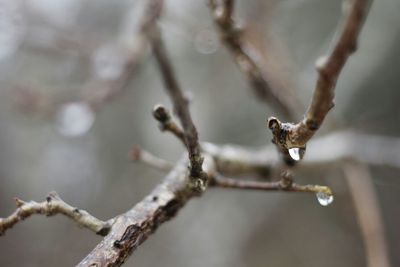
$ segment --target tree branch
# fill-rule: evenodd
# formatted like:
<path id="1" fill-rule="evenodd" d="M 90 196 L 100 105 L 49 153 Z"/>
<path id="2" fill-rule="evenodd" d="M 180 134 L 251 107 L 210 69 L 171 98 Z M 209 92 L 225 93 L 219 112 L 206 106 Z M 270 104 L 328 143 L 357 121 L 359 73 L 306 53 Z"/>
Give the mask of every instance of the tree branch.
<path id="1" fill-rule="evenodd" d="M 318 78 L 311 102 L 305 115 L 303 120 L 296 124 L 288 123 L 281 123 L 277 118 L 269 118 L 268 125 L 272 131 L 274 136 L 274 140 L 279 149 L 284 152 L 291 148 L 300 148 L 305 149 L 306 144 L 312 137 L 322 124 L 325 117 L 329 111 L 334 105 L 333 101 L 334 97 L 334 91 L 338 77 L 349 56 L 356 50 L 357 44 L 357 39 L 359 35 L 368 10 L 368 0 L 353 0 L 346 17 L 343 30 L 330 55 L 321 58 L 317 60 L 316 66 L 318 73 Z"/>
<path id="2" fill-rule="evenodd" d="M 378 197 L 373 184 L 372 178 L 367 166 L 355 162 L 345 164 L 343 168 L 353 202 L 357 219 L 361 232 L 362 237 L 364 241 L 366 254 L 367 264 L 368 267 L 391 267 L 389 258 L 385 235 L 385 229 L 379 204 Z"/>
<path id="3" fill-rule="evenodd" d="M 122 265 L 132 252 L 142 243 L 164 222 L 174 217 L 177 213 L 186 203 L 191 198 L 198 195 L 189 185 L 189 175 L 187 167 L 188 162 L 186 154 L 182 158 L 158 186 L 145 198 L 131 209 L 125 213 L 116 217 L 111 231 L 96 248 L 77 265 L 79 267 L 109 267 Z M 205 157 L 203 166 L 204 170 L 208 175 L 212 175 L 215 170 L 215 166 L 211 157 Z"/>
<path id="4" fill-rule="evenodd" d="M 209 0 L 209 4 L 216 24 L 220 32 L 221 39 L 233 57 L 240 70 L 245 74 L 253 89 L 256 96 L 261 100 L 270 105 L 280 113 L 288 120 L 294 120 L 295 116 L 293 111 L 297 110 L 298 105 L 293 96 L 289 96 L 284 88 L 280 88 L 272 85 L 270 80 L 263 71 L 259 63 L 261 56 L 259 52 L 243 40 L 242 31 L 233 18 L 234 8 L 234 0 Z"/>
<path id="5" fill-rule="evenodd" d="M 161 131 L 167 131 L 171 133 L 177 137 L 183 144 L 186 148 L 187 147 L 185 137 L 185 135 L 181 128 L 172 120 L 170 113 L 164 106 L 160 105 L 156 105 L 153 110 L 153 115 L 156 120 L 160 122 L 159 127 Z"/>
<path id="6" fill-rule="evenodd" d="M 39 203 L 34 201 L 25 202 L 15 197 L 17 207 L 16 211 L 6 218 L 0 218 L 0 235 L 4 234 L 6 230 L 11 228 L 19 222 L 35 214 L 40 214 L 48 216 L 52 216 L 58 214 L 62 214 L 76 222 L 79 226 L 84 227 L 98 234 L 103 236 L 107 235 L 111 227 L 111 222 L 105 222 L 98 219 L 91 215 L 86 211 L 71 206 L 65 202 L 58 196 L 56 192 L 50 192 L 44 201 Z"/>
<path id="7" fill-rule="evenodd" d="M 152 28 L 149 32 L 152 42 L 153 52 L 155 57 L 167 91 L 173 103 L 174 109 L 183 127 L 185 143 L 189 153 L 191 183 L 194 189 L 200 192 L 204 190 L 208 179 L 202 169 L 203 157 L 202 157 L 199 143 L 197 130 L 192 120 L 189 109 L 189 103 L 184 95 L 176 77 L 173 67 L 169 58 L 159 30 L 154 24 Z"/>
<path id="8" fill-rule="evenodd" d="M 300 185 L 292 182 L 292 177 L 283 177 L 278 181 L 269 182 L 261 181 L 244 180 L 228 178 L 217 174 L 212 177 L 211 185 L 218 187 L 228 188 L 243 189 L 259 190 L 268 191 L 276 191 L 297 192 L 301 192 L 312 193 L 316 194 L 323 193 L 329 196 L 333 195 L 331 190 L 328 186 L 312 185 Z"/>
<path id="9" fill-rule="evenodd" d="M 154 155 L 149 152 L 144 150 L 137 146 L 133 146 L 129 152 L 129 157 L 132 161 L 136 161 L 144 163 L 157 169 L 163 171 L 170 171 L 173 167 L 173 165 L 169 162 Z"/>
<path id="10" fill-rule="evenodd" d="M 336 132 L 310 141 L 308 152 L 301 165 L 297 166 L 298 169 L 313 169 L 330 168 L 350 159 L 367 164 L 389 166 L 400 168 L 400 138 L 379 136 L 359 133 L 349 130 Z M 261 149 L 257 149 L 234 145 L 219 145 L 203 142 L 202 147 L 204 153 L 211 155 L 215 161 L 217 171 L 225 175 L 259 174 L 265 177 L 269 177 L 279 165 L 279 156 L 273 146 L 268 146 Z"/>

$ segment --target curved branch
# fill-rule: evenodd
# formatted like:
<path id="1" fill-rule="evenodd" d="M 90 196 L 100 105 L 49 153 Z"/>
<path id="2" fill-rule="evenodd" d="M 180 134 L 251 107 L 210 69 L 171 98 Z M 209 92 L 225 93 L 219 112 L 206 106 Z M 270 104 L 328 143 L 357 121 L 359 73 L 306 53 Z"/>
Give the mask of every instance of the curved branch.
<path id="1" fill-rule="evenodd" d="M 107 235 L 111 227 L 110 222 L 105 222 L 98 219 L 88 213 L 88 212 L 69 205 L 60 198 L 56 192 L 50 192 L 44 201 L 39 203 L 34 201 L 25 202 L 15 197 L 17 207 L 16 211 L 6 218 L 0 218 L 0 235 L 4 234 L 6 230 L 11 228 L 19 222 L 35 214 L 40 214 L 48 216 L 52 216 L 58 214 L 62 214 L 76 222 L 79 226 L 84 227 L 98 234 L 103 236 Z"/>
<path id="2" fill-rule="evenodd" d="M 261 57 L 260 52 L 258 51 L 243 40 L 242 31 L 233 18 L 234 6 L 234 0 L 210 0 L 209 3 L 215 22 L 220 32 L 221 39 L 233 57 L 241 72 L 245 74 L 254 91 L 255 95 L 262 101 L 272 106 L 277 111 L 281 113 L 286 119 L 293 120 L 295 117 L 294 111 L 298 109 L 298 103 L 296 103 L 296 98 L 292 95 L 288 94 L 285 89 L 278 86 L 273 86 L 271 80 L 272 77 L 267 76 L 262 69 L 259 62 Z"/>
<path id="3" fill-rule="evenodd" d="M 305 147 L 306 144 L 320 127 L 329 111 L 334 105 L 334 91 L 338 77 L 349 56 L 356 51 L 357 45 L 357 40 L 359 35 L 368 10 L 368 0 L 353 0 L 351 5 L 348 10 L 348 14 L 345 21 L 343 30 L 330 55 L 321 58 L 317 60 L 316 66 L 319 76 L 314 91 L 311 102 L 305 115 L 303 120 L 296 124 L 286 123 L 280 124 L 287 127 L 282 127 L 277 131 L 272 127 L 271 122 L 281 123 L 276 119 L 272 117 L 269 121 L 270 128 L 273 132 L 275 138 L 282 138 L 284 135 L 284 140 L 277 144 L 280 149 L 286 151 L 291 148 L 298 147 Z"/>

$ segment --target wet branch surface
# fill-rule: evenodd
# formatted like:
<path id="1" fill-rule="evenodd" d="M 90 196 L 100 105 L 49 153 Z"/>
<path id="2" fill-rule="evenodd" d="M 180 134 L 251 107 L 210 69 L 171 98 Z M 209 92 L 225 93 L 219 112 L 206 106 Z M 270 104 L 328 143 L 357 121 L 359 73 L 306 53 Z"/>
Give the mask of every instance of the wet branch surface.
<path id="1" fill-rule="evenodd" d="M 143 29 L 149 42 L 167 92 L 173 104 L 174 111 L 180 122 L 182 129 L 175 123 L 168 111 L 162 106 L 156 106 L 152 114 L 160 124 L 161 130 L 171 132 L 183 143 L 187 151 L 174 166 L 142 149 L 134 148 L 131 152 L 132 159 L 154 166 L 169 173 L 157 187 L 141 201 L 124 213 L 113 218 L 106 222 L 100 221 L 84 211 L 71 207 L 53 193 L 44 203 L 16 201 L 18 208 L 11 216 L 0 220 L 0 234 L 17 223 L 33 214 L 42 214 L 51 215 L 60 213 L 72 218 L 78 224 L 106 237 L 76 266 L 82 267 L 86 266 L 97 267 L 121 266 L 134 251 L 163 223 L 173 218 L 186 203 L 205 189 L 208 182 L 212 187 L 318 193 L 332 194 L 328 187 L 313 185 L 301 185 L 294 183 L 291 174 L 282 174 L 280 181 L 256 181 L 232 179 L 226 176 L 245 174 L 258 175 L 264 178 L 269 177 L 279 168 L 279 158 L 272 146 L 258 150 L 229 145 L 221 146 L 210 143 L 200 143 L 197 130 L 190 114 L 188 101 L 180 85 L 157 24 L 163 4 L 163 0 L 150 0 L 148 4 Z M 312 100 L 304 119 L 297 124 L 282 123 L 276 118 L 270 119 L 268 125 L 273 132 L 274 142 L 287 157 L 289 148 L 303 148 L 321 125 L 326 115 L 333 106 L 334 88 L 338 77 L 349 55 L 355 51 L 357 38 L 367 11 L 367 0 L 354 0 L 344 24 L 344 29 L 331 54 L 319 61 L 317 67 L 319 76 Z M 234 0 L 210 0 L 210 5 L 225 44 L 231 52 L 240 68 L 247 76 L 258 96 L 271 104 L 286 117 L 293 118 L 290 100 L 270 86 L 256 60 L 247 53 L 242 39 L 233 19 Z M 304 161 L 303 168 L 328 164 L 352 157 L 362 162 L 382 164 L 379 153 L 366 159 L 364 155 L 355 154 L 349 145 L 341 150 L 331 149 L 328 157 L 319 151 L 313 152 L 309 151 L 309 158 Z M 355 134 L 350 136 L 346 135 L 339 136 L 340 140 L 354 137 L 354 141 L 364 141 Z M 394 161 L 392 157 L 383 157 L 388 163 L 400 166 L 400 159 Z M 319 147 L 321 149 L 332 144 L 327 140 L 323 140 Z M 381 153 L 390 153 L 396 148 L 391 141 L 388 150 Z M 334 141 L 333 147 L 338 148 Z"/>
<path id="2" fill-rule="evenodd" d="M 303 120 L 296 124 L 288 123 L 281 123 L 277 118 L 270 118 L 268 123 L 275 140 L 280 140 L 276 144 L 281 151 L 284 152 L 291 148 L 299 147 L 304 148 L 308 142 L 320 127 L 329 111 L 334 107 L 334 92 L 337 80 L 349 56 L 357 50 L 357 40 L 362 28 L 366 16 L 368 11 L 369 1 L 365 0 L 353 0 L 349 6 L 345 10 L 346 15 L 342 31 L 332 51 L 328 56 L 324 56 L 318 59 L 316 63 L 316 67 L 318 72 L 318 77 L 311 101 Z M 271 126 L 278 125 L 279 129 Z"/>

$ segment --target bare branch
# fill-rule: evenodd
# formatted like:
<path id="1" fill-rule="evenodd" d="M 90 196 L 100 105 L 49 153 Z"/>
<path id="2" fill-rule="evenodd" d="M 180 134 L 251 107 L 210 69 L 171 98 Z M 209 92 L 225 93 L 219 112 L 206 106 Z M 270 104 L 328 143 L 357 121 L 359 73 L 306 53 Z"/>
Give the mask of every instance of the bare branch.
<path id="1" fill-rule="evenodd" d="M 149 152 L 144 150 L 137 146 L 133 146 L 129 152 L 129 157 L 132 161 L 136 161 L 144 163 L 159 170 L 164 171 L 170 171 L 173 167 L 173 165 L 169 162 L 154 155 Z"/>
<path id="2" fill-rule="evenodd" d="M 295 117 L 294 111 L 298 109 L 298 104 L 293 96 L 287 94 L 285 88 L 281 88 L 276 86 L 272 86 L 271 80 L 264 73 L 259 63 L 261 56 L 258 51 L 243 40 L 242 31 L 233 18 L 234 6 L 234 0 L 209 0 L 209 4 L 212 11 L 215 22 L 219 29 L 221 38 L 236 62 L 239 68 L 247 77 L 257 97 L 261 100 L 272 106 L 286 118 L 292 121 Z"/>
<path id="3" fill-rule="evenodd" d="M 102 221 L 89 214 L 88 212 L 71 206 L 61 199 L 56 192 L 50 192 L 44 201 L 39 203 L 34 201 L 25 202 L 15 197 L 17 207 L 16 211 L 6 218 L 0 218 L 0 235 L 4 234 L 6 230 L 11 228 L 19 222 L 35 214 L 40 214 L 48 216 L 52 216 L 58 214 L 63 214 L 76 222 L 79 226 L 84 227 L 98 234 L 103 236 L 107 235 L 111 228 L 111 223 Z"/>
<path id="4" fill-rule="evenodd" d="M 187 166 L 188 162 L 186 154 L 164 179 L 149 195 L 127 212 L 117 217 L 110 232 L 97 247 L 76 266 L 81 267 L 86 267 L 90 266 L 103 267 L 120 266 L 140 244 L 144 242 L 162 223 L 174 217 L 177 213 L 186 203 L 191 198 L 198 195 L 189 185 L 189 176 Z M 205 157 L 203 167 L 207 175 L 212 175 L 215 171 L 215 167 L 213 161 L 210 157 Z"/>
<path id="5" fill-rule="evenodd" d="M 154 25 L 151 31 L 149 31 L 149 36 L 152 37 L 153 52 L 157 61 L 159 69 L 161 74 L 167 91 L 173 103 L 174 109 L 182 125 L 185 138 L 185 143 L 189 152 L 190 166 L 190 175 L 192 184 L 196 190 L 203 191 L 207 182 L 207 178 L 202 170 L 203 157 L 202 157 L 199 143 L 197 130 L 192 120 L 189 109 L 189 104 L 178 82 L 171 62 L 167 54 L 165 46 L 158 28 Z"/>
<path id="6" fill-rule="evenodd" d="M 156 120 L 160 122 L 160 123 L 159 127 L 161 131 L 166 131 L 170 132 L 178 138 L 183 144 L 186 148 L 186 144 L 185 135 L 181 128 L 172 120 L 170 113 L 164 106 L 160 105 L 156 105 L 153 110 L 153 115 Z"/>
<path id="7" fill-rule="evenodd" d="M 379 136 L 359 133 L 352 131 L 339 131 L 310 141 L 308 151 L 301 165 L 297 166 L 298 169 L 316 169 L 337 167 L 341 163 L 350 159 L 367 164 L 389 166 L 400 168 L 400 138 Z M 202 143 L 202 148 L 205 153 L 210 155 L 214 158 L 217 170 L 225 175 L 258 174 L 265 176 L 270 176 L 279 165 L 279 156 L 272 145 L 259 149 L 252 148 L 234 145 L 218 145 L 210 143 Z"/>
<path id="8" fill-rule="evenodd" d="M 300 185 L 292 182 L 292 177 L 283 177 L 278 181 L 269 182 L 261 181 L 243 180 L 228 178 L 217 174 L 212 177 L 211 185 L 218 187 L 241 189 L 261 190 L 266 191 L 276 191 L 297 192 L 301 192 L 312 193 L 316 194 L 319 193 L 323 193 L 329 196 L 332 196 L 332 192 L 330 188 L 326 186 L 314 185 Z"/>
<path id="9" fill-rule="evenodd" d="M 305 148 L 306 144 L 311 138 L 322 124 L 325 117 L 329 111 L 334 105 L 333 101 L 334 97 L 334 91 L 338 77 L 349 56 L 356 50 L 357 44 L 357 39 L 359 35 L 368 10 L 368 0 L 353 0 L 346 17 L 343 30 L 333 50 L 330 55 L 318 59 L 316 64 L 317 70 L 319 75 L 311 102 L 305 115 L 303 120 L 295 125 L 290 123 L 282 123 L 275 118 L 270 118 L 268 124 L 270 129 L 273 131 L 274 139 L 279 139 L 280 141 L 276 143 L 281 151 L 286 151 L 291 148 Z M 281 126 L 278 130 L 274 130 L 273 124 Z"/>
<path id="10" fill-rule="evenodd" d="M 388 250 L 385 238 L 384 222 L 381 220 L 382 216 L 379 205 L 378 197 L 373 184 L 372 178 L 367 166 L 355 162 L 345 164 L 343 168 L 353 201 L 358 223 L 360 227 L 365 246 L 367 262 L 367 267 L 387 267 L 391 266 L 388 255 Z"/>

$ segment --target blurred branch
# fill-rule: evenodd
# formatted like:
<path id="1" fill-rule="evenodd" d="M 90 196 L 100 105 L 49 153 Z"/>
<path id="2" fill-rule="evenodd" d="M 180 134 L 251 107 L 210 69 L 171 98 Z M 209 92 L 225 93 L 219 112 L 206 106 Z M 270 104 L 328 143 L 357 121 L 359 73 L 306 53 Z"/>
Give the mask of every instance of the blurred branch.
<path id="1" fill-rule="evenodd" d="M 288 94 L 287 90 L 273 86 L 271 82 L 272 77 L 268 77 L 263 71 L 259 63 L 259 62 L 262 57 L 258 51 L 243 40 L 242 31 L 233 18 L 234 8 L 234 0 L 209 0 L 209 4 L 216 24 L 220 32 L 221 39 L 231 53 L 239 68 L 247 77 L 257 97 L 261 100 L 272 106 L 288 120 L 293 120 L 295 117 L 294 111 L 298 109 L 294 97 Z"/>
<path id="2" fill-rule="evenodd" d="M 141 162 L 153 167 L 159 170 L 164 171 L 170 171 L 173 167 L 173 165 L 165 160 L 160 158 L 141 148 L 137 146 L 134 146 L 129 152 L 129 156 L 132 161 Z"/>
<path id="3" fill-rule="evenodd" d="M 12 228 L 16 224 L 35 214 L 40 214 L 48 216 L 52 216 L 58 214 L 63 214 L 76 222 L 79 226 L 84 227 L 100 235 L 105 236 L 109 233 L 111 226 L 110 222 L 104 222 L 96 218 L 85 211 L 71 206 L 61 199 L 56 192 L 50 192 L 44 201 L 39 203 L 34 201 L 25 202 L 15 197 L 17 207 L 16 211 L 6 218 L 0 218 L 0 235 L 4 234 L 5 230 Z"/>
<path id="4" fill-rule="evenodd" d="M 353 0 L 350 6 L 346 10 L 348 13 L 344 23 L 344 27 L 330 55 L 322 57 L 317 60 L 316 66 L 318 73 L 318 78 L 312 99 L 303 120 L 296 124 L 288 123 L 281 123 L 277 118 L 270 118 L 268 124 L 273 133 L 275 142 L 279 149 L 284 152 L 291 148 L 301 148 L 305 149 L 306 144 L 320 127 L 325 117 L 329 111 L 334 105 L 333 101 L 336 82 L 341 71 L 349 56 L 356 51 L 357 45 L 357 39 L 359 35 L 368 10 L 368 0 Z"/>
<path id="5" fill-rule="evenodd" d="M 125 57 L 121 67 L 121 71 L 117 77 L 104 79 L 95 75 L 86 82 L 76 96 L 67 98 L 63 97 L 52 97 L 41 93 L 34 88 L 19 85 L 15 86 L 14 90 L 16 106 L 27 112 L 34 112 L 46 116 L 53 115 L 60 105 L 64 104 L 68 101 L 80 101 L 86 103 L 92 110 L 97 111 L 123 93 L 134 76 L 138 68 L 148 53 L 149 43 L 146 33 L 148 26 L 158 17 L 157 5 L 153 5 L 149 12 L 145 11 L 141 19 L 138 32 L 131 38 L 132 42 L 124 46 L 120 45 L 119 49 L 123 52 Z M 58 36 L 56 45 L 61 49 L 66 49 L 74 51 L 78 51 L 80 56 L 84 55 L 86 60 L 91 58 L 94 51 L 99 48 L 99 44 L 93 44 L 92 37 L 88 39 L 83 37 L 84 39 L 79 42 L 69 36 L 69 38 Z M 45 47 L 46 50 L 51 47 Z"/>
<path id="6" fill-rule="evenodd" d="M 188 150 L 190 163 L 190 171 L 191 183 L 194 189 L 200 192 L 204 190 L 206 186 L 207 178 L 202 170 L 203 157 L 201 155 L 200 147 L 198 139 L 198 133 L 190 114 L 189 107 L 189 101 L 184 95 L 176 77 L 176 75 L 168 55 L 160 31 L 154 24 L 153 27 L 149 30 L 148 34 L 152 42 L 153 52 L 155 57 L 167 91 L 173 103 L 174 109 L 181 123 L 183 130 L 185 143 Z"/>
<path id="7" fill-rule="evenodd" d="M 371 135 L 353 132 L 354 131 L 339 131 L 310 141 L 307 155 L 301 165 L 297 166 L 298 169 L 312 169 L 331 168 L 350 159 L 367 164 L 389 166 L 400 168 L 400 138 Z M 261 149 L 257 149 L 233 145 L 218 145 L 210 143 L 202 143 L 202 148 L 205 153 L 210 155 L 214 158 L 218 172 L 229 175 L 253 174 L 257 173 L 263 176 L 270 176 L 279 164 L 279 157 L 272 145 Z"/>
<path id="8" fill-rule="evenodd" d="M 158 18 L 161 10 L 162 2 L 161 0 L 151 1 L 141 17 L 140 28 L 138 33 L 135 37 L 135 43 L 130 46 L 130 54 L 127 61 L 124 66 L 122 73 L 117 79 L 104 82 L 101 80 L 101 84 L 105 85 L 105 90 L 100 94 L 93 93 L 98 91 L 98 85 L 96 85 L 97 81 L 94 82 L 94 86 L 91 82 L 87 87 L 95 90 L 88 90 L 87 94 L 83 96 L 84 101 L 87 101 L 93 109 L 97 109 L 102 105 L 112 100 L 124 90 L 131 80 L 137 68 L 143 60 L 143 59 L 146 54 L 146 50 L 150 45 L 147 35 L 148 28 L 152 26 Z"/>
<path id="9" fill-rule="evenodd" d="M 354 162 L 345 164 L 343 168 L 350 191 L 351 196 L 353 199 L 354 207 L 363 240 L 365 245 L 367 265 L 369 267 L 391 267 L 388 255 L 388 251 L 386 243 L 384 222 L 382 220 L 382 215 L 380 210 L 378 197 L 374 187 L 372 178 L 367 166 Z"/>

